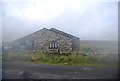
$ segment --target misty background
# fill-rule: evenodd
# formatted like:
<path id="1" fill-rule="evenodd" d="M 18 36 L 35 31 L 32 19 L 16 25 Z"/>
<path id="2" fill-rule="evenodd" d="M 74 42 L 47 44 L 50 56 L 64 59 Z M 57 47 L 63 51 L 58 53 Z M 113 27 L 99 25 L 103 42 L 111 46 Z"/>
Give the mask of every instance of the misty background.
<path id="1" fill-rule="evenodd" d="M 2 13 L 0 13 L 2 17 L 2 23 L 2 27 L 0 27 L 2 30 L 2 37 L 1 37 L 3 42 L 9 42 L 25 36 L 41 29 L 45 27 L 46 28 L 55 28 L 73 35 L 79 37 L 81 41 L 82 40 L 110 40 L 117 41 L 118 39 L 118 3 L 112 0 L 106 1 L 104 0 L 104 2 L 100 0 L 92 0 L 91 2 L 87 0 L 84 1 L 80 0 L 37 0 L 33 2 L 33 0 L 25 0 L 27 1 L 22 0 L 20 1 L 18 0 L 18 2 L 14 0 L 4 0 L 6 1 L 2 1 L 0 6 L 1 8 Z"/>
<path id="2" fill-rule="evenodd" d="M 43 28 L 55 28 L 78 37 L 80 38 L 80 48 L 82 48 L 82 46 L 88 47 L 105 48 L 107 54 L 108 53 L 118 53 L 118 5 L 118 0 L 70 0 L 35 0 L 37 1 L 31 0 L 5 0 L 0 2 L 0 25 L 1 23 L 0 30 L 1 33 L 0 38 L 0 42 L 6 42 L 10 42 L 30 34 Z M 0 44 L 1 47 L 1 43 Z"/>

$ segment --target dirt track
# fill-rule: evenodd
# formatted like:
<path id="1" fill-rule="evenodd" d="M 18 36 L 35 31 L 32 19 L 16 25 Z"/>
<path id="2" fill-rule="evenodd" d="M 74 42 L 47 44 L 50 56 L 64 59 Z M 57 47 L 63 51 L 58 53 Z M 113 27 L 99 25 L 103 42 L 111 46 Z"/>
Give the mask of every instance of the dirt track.
<path id="1" fill-rule="evenodd" d="M 39 64 L 30 63 L 14 62 L 3 62 L 3 79 L 23 79 L 27 78 L 34 79 L 102 79 L 111 78 L 109 79 L 114 78 L 112 79 L 118 78 L 118 72 L 117 68 L 109 67 L 90 67 L 74 66 L 59 66 L 55 65 Z"/>

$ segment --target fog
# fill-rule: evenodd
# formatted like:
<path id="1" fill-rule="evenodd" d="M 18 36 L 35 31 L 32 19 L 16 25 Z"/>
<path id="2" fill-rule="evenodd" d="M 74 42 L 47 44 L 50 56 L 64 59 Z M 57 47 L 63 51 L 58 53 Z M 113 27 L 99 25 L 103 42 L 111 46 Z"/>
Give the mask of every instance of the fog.
<path id="1" fill-rule="evenodd" d="M 83 1 L 85 0 L 35 0 L 37 1 L 29 0 L 25 0 L 27 1 L 22 0 L 18 1 L 18 2 L 14 0 L 4 0 L 3 2 L 2 0 L 0 7 L 0 11 L 2 12 L 0 18 L 1 19 L 0 22 L 2 22 L 2 27 L 1 25 L 0 29 L 2 33 L 2 36 L 0 36 L 0 39 L 2 39 L 4 43 L 5 42 L 12 41 L 25 36 L 41 29 L 45 27 L 46 28 L 52 28 L 52 27 L 63 31 L 78 37 L 81 39 L 79 40 L 118 40 L 118 0 L 109 0 L 110 1 L 106 0 L 101 1 L 99 0 L 92 0 L 91 2 L 87 0 Z"/>

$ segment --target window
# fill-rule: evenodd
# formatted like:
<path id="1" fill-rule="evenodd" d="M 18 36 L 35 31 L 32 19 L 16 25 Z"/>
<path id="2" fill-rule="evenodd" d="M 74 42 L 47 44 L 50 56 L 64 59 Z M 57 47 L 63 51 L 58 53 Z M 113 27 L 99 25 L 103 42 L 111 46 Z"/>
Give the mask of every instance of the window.
<path id="1" fill-rule="evenodd" d="M 57 42 L 55 42 L 54 45 L 55 48 L 57 48 Z"/>
<path id="2" fill-rule="evenodd" d="M 57 41 L 51 41 L 49 44 L 49 48 L 51 49 L 56 48 L 57 49 L 58 48 L 58 44 Z"/>
<path id="3" fill-rule="evenodd" d="M 51 41 L 49 46 L 51 49 L 52 46 Z"/>

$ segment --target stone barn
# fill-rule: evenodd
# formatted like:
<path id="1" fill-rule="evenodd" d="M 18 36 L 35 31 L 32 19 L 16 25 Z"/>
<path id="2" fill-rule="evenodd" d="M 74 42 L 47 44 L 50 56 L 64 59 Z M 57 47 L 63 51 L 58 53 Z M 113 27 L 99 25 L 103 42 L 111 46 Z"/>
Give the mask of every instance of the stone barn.
<path id="1" fill-rule="evenodd" d="M 79 38 L 72 35 L 66 33 L 62 31 L 58 30 L 54 28 L 48 29 L 44 28 L 38 31 L 28 35 L 24 37 L 18 39 L 14 41 L 13 41 L 12 45 L 12 49 L 15 50 L 19 51 L 24 50 L 34 50 L 45 51 L 49 51 L 49 49 L 54 48 L 56 48 L 62 50 L 66 50 L 73 51 L 71 50 L 75 51 L 79 50 L 79 40 L 80 42 Z"/>

